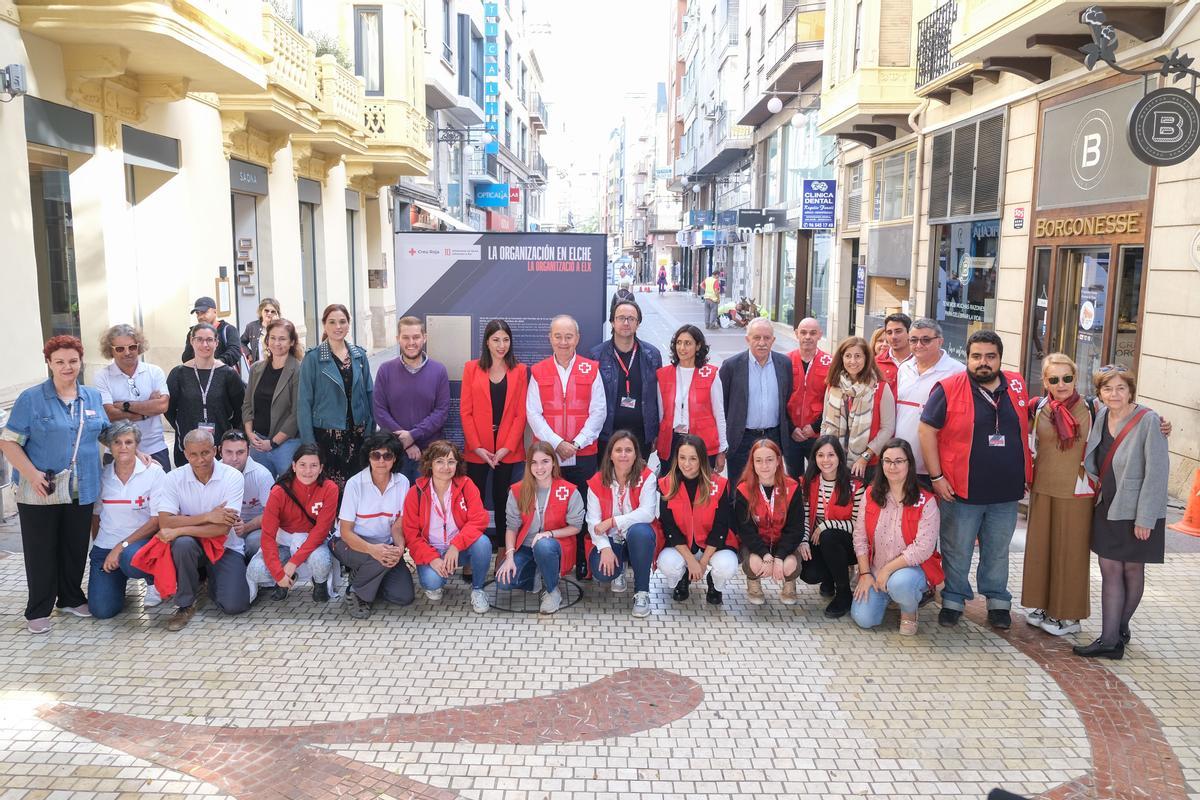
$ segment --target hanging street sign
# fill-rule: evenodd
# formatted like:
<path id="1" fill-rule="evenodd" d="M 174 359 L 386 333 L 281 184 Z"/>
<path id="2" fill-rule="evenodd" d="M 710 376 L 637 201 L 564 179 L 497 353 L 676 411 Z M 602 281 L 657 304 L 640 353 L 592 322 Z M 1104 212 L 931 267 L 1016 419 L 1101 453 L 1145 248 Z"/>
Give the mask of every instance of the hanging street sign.
<path id="1" fill-rule="evenodd" d="M 1127 133 L 1129 144 L 1136 157 L 1143 162 L 1155 166 L 1171 166 L 1181 163 L 1193 155 L 1200 146 L 1200 103 L 1192 94 L 1176 88 L 1160 88 L 1145 95 L 1134 107 L 1130 115 Z"/>

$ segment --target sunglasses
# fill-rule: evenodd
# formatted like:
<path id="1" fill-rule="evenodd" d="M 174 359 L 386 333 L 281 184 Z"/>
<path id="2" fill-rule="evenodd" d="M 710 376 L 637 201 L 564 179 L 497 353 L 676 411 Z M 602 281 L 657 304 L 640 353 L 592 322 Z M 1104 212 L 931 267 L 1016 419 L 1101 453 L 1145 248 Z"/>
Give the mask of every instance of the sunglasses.
<path id="1" fill-rule="evenodd" d="M 385 450 L 386 451 L 372 451 L 369 455 L 370 461 L 380 461 L 378 462 L 394 461 L 396 457 L 393 452 Z"/>
<path id="2" fill-rule="evenodd" d="M 942 337 L 934 336 L 927 336 L 925 337 L 910 337 L 909 340 L 910 345 L 917 345 L 926 346 L 932 343 Z"/>
<path id="3" fill-rule="evenodd" d="M 1062 377 L 1056 376 L 1050 377 L 1045 380 L 1050 385 L 1058 385 L 1060 382 L 1064 384 L 1072 384 L 1075 379 L 1074 375 L 1070 375 L 1060 376 Z"/>
<path id="4" fill-rule="evenodd" d="M 135 343 L 127 346 L 122 346 L 116 345 L 112 347 L 113 352 L 119 354 L 123 354 L 127 352 L 131 353 L 135 353 L 139 351 L 139 345 Z"/>
<path id="5" fill-rule="evenodd" d="M 1098 368 L 1098 372 L 1101 374 L 1106 374 L 1114 371 L 1118 373 L 1125 373 L 1129 371 L 1126 366 L 1119 364 L 1108 364 L 1110 365 L 1105 365 Z"/>
<path id="6" fill-rule="evenodd" d="M 140 397 L 140 391 L 135 382 L 133 378 L 127 378 L 127 386 L 129 391 L 133 397 Z"/>
<path id="7" fill-rule="evenodd" d="M 246 434 L 244 432 L 236 430 L 232 430 L 226 432 L 221 438 L 221 442 L 235 441 L 246 442 L 248 441 Z"/>

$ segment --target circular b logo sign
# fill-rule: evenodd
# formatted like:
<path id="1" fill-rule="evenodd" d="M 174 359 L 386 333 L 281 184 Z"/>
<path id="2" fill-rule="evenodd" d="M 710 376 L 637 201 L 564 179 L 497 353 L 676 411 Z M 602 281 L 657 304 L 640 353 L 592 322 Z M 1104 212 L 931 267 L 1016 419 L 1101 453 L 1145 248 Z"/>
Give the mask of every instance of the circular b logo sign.
<path id="1" fill-rule="evenodd" d="M 1146 94 L 1131 110 L 1128 129 L 1128 138 L 1131 149 L 1140 161 L 1153 166 L 1171 166 L 1181 163 L 1194 154 L 1200 144 L 1200 103 L 1188 92 L 1174 88 L 1161 88 Z"/>
<path id="2" fill-rule="evenodd" d="M 1072 179 L 1081 190 L 1088 191 L 1096 187 L 1106 175 L 1112 155 L 1113 129 L 1111 118 L 1103 109 L 1095 108 L 1085 115 L 1077 127 L 1072 141 L 1071 164 Z"/>

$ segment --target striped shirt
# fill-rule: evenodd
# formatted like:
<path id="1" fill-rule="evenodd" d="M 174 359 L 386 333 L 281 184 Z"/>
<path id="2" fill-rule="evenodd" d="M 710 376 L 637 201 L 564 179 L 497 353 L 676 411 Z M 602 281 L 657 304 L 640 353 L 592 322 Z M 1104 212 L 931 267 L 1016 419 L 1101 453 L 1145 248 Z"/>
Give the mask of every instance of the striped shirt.
<path id="1" fill-rule="evenodd" d="M 829 504 L 834 492 L 836 484 L 819 477 L 818 498 L 816 520 L 816 526 L 824 530 L 841 530 L 852 534 L 865 488 L 859 485 L 853 495 L 853 511 L 851 520 L 825 520 L 823 511 Z M 810 542 L 813 529 L 810 514 L 806 513 L 804 517 L 805 527 L 803 542 Z"/>

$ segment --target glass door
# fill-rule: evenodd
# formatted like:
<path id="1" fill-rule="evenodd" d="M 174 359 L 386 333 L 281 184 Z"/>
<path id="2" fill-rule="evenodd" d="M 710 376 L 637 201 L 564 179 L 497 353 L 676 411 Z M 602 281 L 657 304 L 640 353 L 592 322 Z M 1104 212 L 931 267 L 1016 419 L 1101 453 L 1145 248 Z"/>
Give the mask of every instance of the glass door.
<path id="1" fill-rule="evenodd" d="M 1051 344 L 1053 350 L 1064 352 L 1076 361 L 1082 386 L 1081 393 L 1087 393 L 1088 380 L 1105 361 L 1105 330 L 1111 250 L 1107 247 L 1060 248 L 1057 273 L 1054 283 Z"/>
<path id="2" fill-rule="evenodd" d="M 1117 307 L 1114 325 L 1114 337 L 1112 362 L 1126 366 L 1131 371 L 1135 370 L 1137 349 L 1140 327 L 1141 298 L 1144 275 L 1144 248 L 1140 246 L 1124 246 L 1119 249 L 1119 269 L 1115 291 Z"/>
<path id="3" fill-rule="evenodd" d="M 1051 248 L 1039 248 L 1035 250 L 1031 291 L 1031 298 L 1026 337 L 1026 376 L 1030 396 L 1040 395 L 1043 391 L 1041 374 L 1043 361 L 1048 352 L 1047 347 L 1047 324 L 1049 309 L 1049 295 L 1052 254 Z"/>
<path id="4" fill-rule="evenodd" d="M 63 152 L 31 148 L 28 152 L 31 203 L 42 334 L 42 341 L 56 335 L 80 336 L 80 308 L 73 233 L 74 229 L 68 160 Z"/>
<path id="5" fill-rule="evenodd" d="M 317 278 L 316 237 L 316 205 L 306 202 L 299 202 L 300 222 L 301 270 L 307 345 L 311 347 L 316 346 L 322 333 L 321 328 Z"/>

